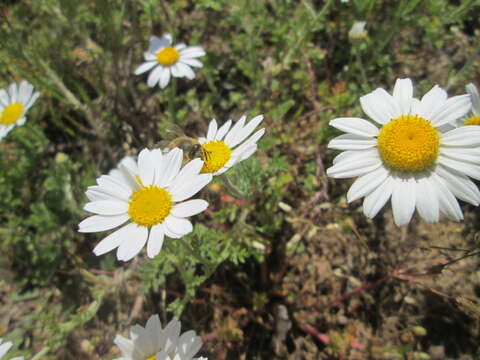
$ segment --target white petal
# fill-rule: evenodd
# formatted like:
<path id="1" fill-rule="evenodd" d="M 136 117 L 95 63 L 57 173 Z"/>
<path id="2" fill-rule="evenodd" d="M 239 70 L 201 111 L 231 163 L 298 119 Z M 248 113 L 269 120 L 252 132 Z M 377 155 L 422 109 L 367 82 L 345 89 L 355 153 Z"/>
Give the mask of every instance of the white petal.
<path id="1" fill-rule="evenodd" d="M 206 55 L 205 54 L 205 52 L 203 48 L 199 46 L 193 46 L 185 48 L 181 52 L 181 58 L 194 58 L 198 57 Z"/>
<path id="2" fill-rule="evenodd" d="M 203 64 L 198 60 L 191 58 L 181 58 L 181 60 L 180 61 L 185 64 L 192 67 L 196 67 L 200 68 L 203 67 Z"/>
<path id="3" fill-rule="evenodd" d="M 157 225 L 152 227 L 150 230 L 147 247 L 147 254 L 149 258 L 153 258 L 157 255 L 158 255 L 161 250 L 163 243 L 164 239 L 164 235 L 163 224 L 159 224 Z"/>
<path id="4" fill-rule="evenodd" d="M 246 160 L 247 159 L 257 151 L 257 145 L 252 145 L 240 153 L 235 163 Z M 229 164 L 227 163 L 225 166 L 226 166 Z"/>
<path id="5" fill-rule="evenodd" d="M 111 195 L 116 197 L 122 200 L 128 201 L 132 191 L 128 186 L 128 185 L 111 176 L 107 175 L 103 175 L 97 179 L 97 182 L 100 187 L 99 191 L 100 190 Z"/>
<path id="6" fill-rule="evenodd" d="M 439 165 L 436 167 L 435 171 L 444 181 L 451 192 L 458 198 L 474 205 L 477 206 L 480 204 L 480 192 L 476 185 L 472 181 L 462 174 Z"/>
<path id="7" fill-rule="evenodd" d="M 417 180 L 415 197 L 416 195 L 416 208 L 419 214 L 426 222 L 430 223 L 434 223 L 438 222 L 439 218 L 439 203 L 438 198 L 436 192 L 434 188 L 435 185 L 427 177 L 423 177 Z"/>
<path id="8" fill-rule="evenodd" d="M 152 69 L 158 63 L 155 61 L 147 61 L 140 65 L 134 72 L 135 75 L 139 75 L 144 73 Z"/>
<path id="9" fill-rule="evenodd" d="M 165 47 L 169 47 L 171 45 L 172 39 L 170 34 L 165 34 L 160 38 L 156 36 L 152 36 L 150 39 L 150 45 L 148 51 L 149 53 L 154 54 L 158 52 L 161 49 Z"/>
<path id="10" fill-rule="evenodd" d="M 224 125 L 219 128 L 216 135 L 215 140 L 222 140 L 225 135 L 228 131 L 229 130 L 232 123 L 232 120 L 228 120 Z"/>
<path id="11" fill-rule="evenodd" d="M 183 218 L 195 215 L 205 210 L 208 206 L 208 202 L 204 200 L 199 199 L 195 199 L 180 203 L 175 205 L 171 212 L 172 215 L 179 218 Z"/>
<path id="12" fill-rule="evenodd" d="M 177 65 L 177 68 L 182 75 L 188 79 L 191 80 L 195 78 L 195 74 L 191 68 L 187 65 L 181 62 L 179 62 L 175 65 Z"/>
<path id="13" fill-rule="evenodd" d="M 355 156 L 351 156 L 343 161 L 337 163 L 331 167 L 327 169 L 327 175 L 331 177 L 338 178 L 347 178 L 351 177 L 360 176 L 375 170 L 381 166 L 382 166 L 382 162 L 378 156 L 367 156 L 369 157 L 362 156 L 364 153 L 360 153 Z"/>
<path id="14" fill-rule="evenodd" d="M 160 75 L 160 86 L 162 89 L 166 87 L 168 84 L 170 80 L 171 72 L 169 68 L 164 68 Z"/>
<path id="15" fill-rule="evenodd" d="M 433 126 L 437 127 L 448 123 L 452 123 L 459 118 L 467 114 L 471 107 L 471 101 L 469 95 L 460 95 L 448 99 L 443 105 L 439 107 L 432 113 L 432 117 L 429 119 Z"/>
<path id="16" fill-rule="evenodd" d="M 147 85 L 150 87 L 154 87 L 159 81 L 161 76 L 164 71 L 170 71 L 159 64 L 153 71 L 151 71 L 148 77 L 147 81 Z"/>
<path id="17" fill-rule="evenodd" d="M 126 214 L 121 215 L 105 216 L 96 215 L 91 216 L 83 220 L 79 225 L 79 232 L 85 232 L 83 233 L 92 232 L 98 232 L 102 231 L 109 230 L 118 226 L 129 220 L 129 216 Z"/>
<path id="18" fill-rule="evenodd" d="M 153 184 L 155 170 L 153 161 L 150 150 L 144 149 L 138 154 L 138 163 L 139 175 L 142 182 L 143 186 L 148 186 Z"/>
<path id="19" fill-rule="evenodd" d="M 168 216 L 165 220 L 164 222 L 164 226 L 168 229 L 170 233 L 173 233 L 178 235 L 181 237 L 191 232 L 193 229 L 191 222 L 189 220 L 172 216 Z"/>
<path id="20" fill-rule="evenodd" d="M 157 186 L 164 187 L 169 187 L 172 181 L 179 173 L 183 158 L 183 150 L 176 148 L 174 148 L 163 157 L 163 162 L 156 167 L 155 181 Z"/>
<path id="21" fill-rule="evenodd" d="M 40 95 L 40 93 L 39 92 L 35 92 L 31 97 L 27 104 L 25 104 L 25 108 L 24 111 L 26 111 L 33 105 Z"/>
<path id="22" fill-rule="evenodd" d="M 459 161 L 468 162 L 475 164 L 480 164 L 480 148 L 474 148 L 452 147 L 442 147 L 440 153 L 441 154 L 448 157 Z"/>
<path id="23" fill-rule="evenodd" d="M 10 103 L 16 103 L 17 101 L 18 90 L 17 85 L 16 83 L 11 83 L 8 88 L 8 92 L 10 99 Z"/>
<path id="24" fill-rule="evenodd" d="M 441 145 L 444 146 L 461 147 L 480 146 L 480 126 L 471 125 L 473 126 L 466 126 L 457 128 L 441 135 Z"/>
<path id="25" fill-rule="evenodd" d="M 106 237 L 97 244 L 93 251 L 96 256 L 102 255 L 120 246 L 122 242 L 126 241 L 130 241 L 131 229 L 136 225 L 131 223 L 117 230 Z"/>
<path id="26" fill-rule="evenodd" d="M 253 146 L 256 146 L 256 142 L 263 136 L 265 132 L 265 128 L 263 128 L 259 130 L 239 146 L 235 148 L 231 154 L 232 157 L 237 157 Z"/>
<path id="27" fill-rule="evenodd" d="M 150 316 L 150 317 L 147 322 L 145 327 L 148 335 L 150 337 L 150 341 L 151 345 L 154 350 L 152 351 L 159 351 L 157 350 L 161 348 L 161 345 L 159 341 L 159 337 L 160 337 L 163 331 L 162 330 L 161 323 L 158 315 L 157 314 Z"/>
<path id="28" fill-rule="evenodd" d="M 171 76 L 173 77 L 180 78 L 184 77 L 184 75 L 180 68 L 178 67 L 178 63 L 174 64 L 170 67 L 171 72 Z"/>
<path id="29" fill-rule="evenodd" d="M 86 195 L 90 201 L 110 200 L 112 200 L 112 196 L 96 189 L 100 188 L 97 186 L 92 186 L 90 187 L 89 187 L 85 194 L 87 194 Z"/>
<path id="30" fill-rule="evenodd" d="M 425 119 L 430 120 L 431 116 L 435 111 L 437 109 L 443 105 L 447 99 L 447 93 L 441 88 L 437 84 L 433 88 L 424 95 L 419 103 L 415 105 L 415 112 L 412 112 L 412 114 L 417 114 Z"/>
<path id="31" fill-rule="evenodd" d="M 19 96 L 18 100 L 21 104 L 26 105 L 30 99 L 32 95 L 34 87 L 28 82 L 24 80 L 20 82 L 19 91 Z"/>
<path id="32" fill-rule="evenodd" d="M 228 135 L 232 134 L 234 129 L 229 133 L 225 139 L 225 143 L 232 148 L 240 143 L 248 137 L 263 120 L 263 115 L 259 115 L 250 120 L 245 126 L 237 131 L 230 137 Z"/>
<path id="33" fill-rule="evenodd" d="M 7 91 L 3 89 L 0 89 L 0 108 L 3 104 L 3 106 L 6 106 L 10 104 L 10 100 Z"/>
<path id="34" fill-rule="evenodd" d="M 415 209 L 416 196 L 415 191 L 415 182 L 414 178 L 409 178 L 405 179 L 399 178 L 394 178 L 394 182 L 392 196 L 392 208 L 394 217 L 395 225 L 400 226 L 407 225 L 410 221 Z"/>
<path id="35" fill-rule="evenodd" d="M 132 223 L 133 224 L 129 224 L 128 241 L 124 241 L 118 248 L 117 253 L 117 260 L 127 261 L 131 259 L 135 256 L 141 251 L 145 244 L 147 240 L 148 236 L 148 230 L 146 227 L 137 225 Z"/>
<path id="36" fill-rule="evenodd" d="M 360 98 L 360 101 L 363 111 L 376 122 L 382 124 L 386 124 L 391 120 L 400 116 L 401 114 L 400 109 L 397 103 L 391 95 L 387 93 L 384 89 L 378 88 L 370 93 Z"/>
<path id="37" fill-rule="evenodd" d="M 84 207 L 84 210 L 101 215 L 118 215 L 127 213 L 128 209 L 128 204 L 127 202 L 107 200 L 98 200 L 100 201 L 95 201 L 87 203 Z"/>
<path id="38" fill-rule="evenodd" d="M 363 210 L 365 215 L 369 218 L 375 217 L 389 199 L 392 194 L 394 181 L 392 177 L 389 176 L 385 181 L 367 196 L 365 198 L 363 204 Z"/>
<path id="39" fill-rule="evenodd" d="M 377 146 L 377 139 L 369 137 L 360 136 L 351 134 L 345 134 L 337 137 L 331 140 L 328 145 L 328 148 L 332 149 L 341 150 L 357 150 L 368 149 Z"/>
<path id="40" fill-rule="evenodd" d="M 360 136 L 369 137 L 375 137 L 379 131 L 377 127 L 371 123 L 363 119 L 359 118 L 337 118 L 330 121 L 328 124 L 342 131 L 352 134 Z"/>
<path id="41" fill-rule="evenodd" d="M 338 163 L 348 159 L 358 158 L 373 157 L 379 157 L 378 149 L 374 148 L 370 148 L 372 149 L 360 150 L 354 150 L 344 151 L 337 155 L 333 160 L 333 165 L 339 164 Z"/>
<path id="42" fill-rule="evenodd" d="M 399 105 L 402 114 L 410 114 L 411 109 L 411 105 L 413 97 L 413 88 L 412 81 L 408 78 L 404 79 L 397 79 L 395 85 L 393 92 L 393 97 Z"/>
<path id="43" fill-rule="evenodd" d="M 184 186 L 175 187 L 171 192 L 172 198 L 175 202 L 179 202 L 187 199 L 194 195 L 210 182 L 212 178 L 212 174 L 202 174 L 197 176 L 196 176 L 188 181 L 184 182 Z"/>
<path id="44" fill-rule="evenodd" d="M 438 156 L 438 163 L 443 165 L 460 173 L 466 175 L 475 179 L 480 180 L 480 166 L 478 165 L 471 164 L 448 158 L 442 155 Z"/>
<path id="45" fill-rule="evenodd" d="M 6 342 L 0 345 L 0 359 L 7 353 L 12 346 L 14 344 L 11 342 Z M 1 340 L 0 342 L 1 344 Z"/>
<path id="46" fill-rule="evenodd" d="M 194 177 L 199 175 L 201 170 L 203 166 L 203 161 L 197 157 L 196 159 L 189 161 L 180 171 L 177 176 L 173 179 L 172 184 L 169 190 L 172 192 L 176 191 L 178 188 L 183 187 L 185 183 L 190 181 Z"/>
<path id="47" fill-rule="evenodd" d="M 207 140 L 210 141 L 214 140 L 216 135 L 218 126 L 216 120 L 214 119 L 212 119 L 209 124 L 207 135 Z"/>
<path id="48" fill-rule="evenodd" d="M 123 355 L 126 357 L 131 359 L 133 355 L 134 350 L 134 346 L 132 341 L 128 339 L 127 339 L 120 335 L 116 335 L 114 342 L 120 349 L 121 350 Z"/>
<path id="49" fill-rule="evenodd" d="M 431 179 L 435 184 L 434 188 L 436 190 L 439 201 L 440 211 L 450 218 L 454 220 L 459 221 L 463 219 L 463 215 L 457 200 L 445 184 L 443 179 L 440 178 L 436 173 L 432 173 Z"/>
<path id="50" fill-rule="evenodd" d="M 237 135 L 237 134 L 243 127 L 245 123 L 246 117 L 244 114 L 238 121 L 237 121 L 227 134 L 224 140 L 224 141 L 227 145 L 231 144 L 233 138 L 234 139 Z"/>
<path id="51" fill-rule="evenodd" d="M 480 116 L 480 97 L 477 89 L 474 84 L 470 83 L 466 85 L 466 90 L 471 97 L 472 105 L 472 112 L 473 112 L 475 116 Z"/>
<path id="52" fill-rule="evenodd" d="M 347 199 L 349 203 L 369 194 L 382 184 L 388 176 L 389 172 L 382 166 L 377 169 L 358 178 L 355 181 L 348 191 L 347 195 Z"/>

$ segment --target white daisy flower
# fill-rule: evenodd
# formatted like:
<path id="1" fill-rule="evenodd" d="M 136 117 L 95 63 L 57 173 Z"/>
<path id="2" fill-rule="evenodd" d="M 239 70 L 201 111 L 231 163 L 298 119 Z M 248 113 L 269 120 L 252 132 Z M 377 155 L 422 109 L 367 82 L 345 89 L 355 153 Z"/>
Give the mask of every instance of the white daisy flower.
<path id="1" fill-rule="evenodd" d="M 26 113 L 40 95 L 38 92 L 34 92 L 34 87 L 27 81 L 24 80 L 19 83 L 11 83 L 7 89 L 0 89 L 0 139 L 4 138 L 14 127 L 23 125 L 26 121 Z"/>
<path id="2" fill-rule="evenodd" d="M 392 95 L 380 88 L 360 98 L 360 102 L 364 112 L 377 123 L 381 125 L 380 129 L 370 122 L 360 118 L 338 118 L 331 121 L 330 125 L 347 133 L 330 141 L 328 148 L 345 150 L 334 159 L 333 164 L 327 171 L 328 175 L 335 178 L 359 177 L 353 184 L 346 195 L 349 202 L 364 197 L 363 210 L 367 217 L 373 218 L 391 197 L 394 221 L 399 226 L 408 224 L 415 210 L 426 222 L 433 223 L 438 221 L 440 212 L 457 221 L 463 219 L 463 214 L 455 197 L 475 205 L 480 204 L 480 193 L 476 186 L 467 176 L 480 180 L 480 126 L 462 127 L 448 131 L 438 130 L 443 125 L 449 123 L 466 114 L 471 106 L 470 95 L 457 96 L 447 99 L 447 93 L 436 85 L 419 100 L 413 97 L 413 87 L 410 79 L 397 79 Z"/>
<path id="3" fill-rule="evenodd" d="M 195 331 L 191 330 L 184 333 L 180 336 L 181 324 L 178 320 L 172 320 L 162 329 L 160 320 L 158 315 L 152 315 L 148 320 L 145 328 L 139 325 L 131 327 L 129 340 L 120 335 L 116 336 L 114 342 L 121 350 L 123 357 L 115 360 L 208 360 L 202 357 L 198 358 L 193 357 L 199 350 L 202 345 L 202 341 L 200 337 L 196 335 Z"/>
<path id="4" fill-rule="evenodd" d="M 0 360 L 1 360 L 10 349 L 12 346 L 13 345 L 12 342 L 6 342 L 2 344 L 2 338 L 0 338 Z M 22 357 L 14 357 L 16 358 L 11 358 L 11 360 L 24 360 L 24 358 Z"/>
<path id="5" fill-rule="evenodd" d="M 202 159 L 204 162 L 202 173 L 211 173 L 214 175 L 220 175 L 236 164 L 250 157 L 257 149 L 257 141 L 262 137 L 265 132 L 264 127 L 251 135 L 254 130 L 263 121 L 263 115 L 258 115 L 245 124 L 246 116 L 242 116 L 231 128 L 232 120 L 228 120 L 224 125 L 219 128 L 215 119 L 211 120 L 208 129 L 207 136 L 198 138 L 198 140 L 202 147 Z"/>
<path id="6" fill-rule="evenodd" d="M 205 55 L 203 48 L 199 46 L 187 46 L 183 43 L 173 46 L 171 34 L 165 34 L 160 38 L 153 35 L 150 39 L 150 46 L 147 52 L 144 53 L 145 62 L 138 67 L 135 71 L 135 75 L 143 74 L 145 72 L 152 70 L 148 78 L 147 83 L 149 87 L 154 87 L 158 82 L 162 89 L 166 87 L 170 80 L 171 76 L 180 78 L 185 77 L 191 80 L 196 76 L 191 67 L 196 67 L 201 68 L 203 65 L 197 58 Z"/>
<path id="7" fill-rule="evenodd" d="M 90 201 L 85 205 L 84 210 L 97 214 L 82 221 L 79 225 L 79 232 L 96 232 L 110 230 L 127 222 L 129 223 L 104 238 L 94 249 L 94 253 L 98 256 L 117 248 L 117 258 L 127 262 L 140 252 L 147 242 L 147 256 L 153 258 L 161 251 L 165 235 L 171 238 L 180 238 L 192 231 L 192 224 L 185 218 L 202 212 L 209 205 L 206 201 L 198 199 L 184 201 L 194 195 L 213 179 L 211 174 L 200 174 L 203 164 L 200 158 L 191 161 L 182 168 L 183 151 L 177 148 L 164 155 L 159 149 L 153 150 L 144 149 L 139 153 L 137 162 L 131 167 L 124 164 L 119 165 L 122 177 L 104 175 L 97 179 L 97 185 L 89 187 L 86 194 Z"/>
<path id="8" fill-rule="evenodd" d="M 472 104 L 472 108 L 470 112 L 464 117 L 459 118 L 455 123 L 455 126 L 470 125 L 480 125 L 480 97 L 477 89 L 475 85 L 470 83 L 465 86 L 467 92 L 471 97 Z"/>

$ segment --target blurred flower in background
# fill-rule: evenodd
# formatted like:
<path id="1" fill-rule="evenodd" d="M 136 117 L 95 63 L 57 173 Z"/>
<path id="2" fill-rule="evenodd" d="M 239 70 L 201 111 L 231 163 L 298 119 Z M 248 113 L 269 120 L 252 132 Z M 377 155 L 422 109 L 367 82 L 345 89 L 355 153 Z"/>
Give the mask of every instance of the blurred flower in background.
<path id="1" fill-rule="evenodd" d="M 214 175 L 220 175 L 236 164 L 250 157 L 257 149 L 257 141 L 262 137 L 265 132 L 264 128 L 260 129 L 250 136 L 255 129 L 263 121 L 263 115 L 258 115 L 245 124 L 246 116 L 242 116 L 231 128 L 232 120 L 228 120 L 224 125 L 219 128 L 215 119 L 211 120 L 206 137 L 200 137 L 198 140 L 202 147 L 202 158 L 204 165 L 202 169 L 202 173 L 211 173 Z"/>
<path id="2" fill-rule="evenodd" d="M 11 83 L 7 89 L 0 89 L 0 139 L 4 138 L 14 127 L 23 125 L 26 121 L 25 115 L 29 109 L 34 103 L 40 95 L 38 92 L 34 92 L 34 88 L 32 84 L 24 80 L 19 83 Z"/>
<path id="3" fill-rule="evenodd" d="M 151 36 L 149 49 L 144 54 L 145 62 L 138 67 L 134 73 L 139 75 L 151 70 L 147 80 L 148 87 L 154 87 L 158 82 L 162 89 L 168 85 L 171 77 L 176 77 L 180 78 L 185 77 L 191 80 L 196 76 L 191 67 L 197 67 L 199 68 L 203 66 L 201 62 L 197 58 L 205 55 L 203 48 L 199 46 L 187 46 L 183 43 L 173 46 L 171 34 L 166 34 L 161 37 Z"/>
<path id="4" fill-rule="evenodd" d="M 129 340 L 120 335 L 116 336 L 114 342 L 121 350 L 123 357 L 116 360 L 206 360 L 206 358 L 195 358 L 193 357 L 200 349 L 202 345 L 202 339 L 192 330 L 188 331 L 180 335 L 181 329 L 181 323 L 177 320 L 172 320 L 162 329 L 159 316 L 155 314 L 149 318 L 145 327 L 138 325 L 131 327 Z"/>

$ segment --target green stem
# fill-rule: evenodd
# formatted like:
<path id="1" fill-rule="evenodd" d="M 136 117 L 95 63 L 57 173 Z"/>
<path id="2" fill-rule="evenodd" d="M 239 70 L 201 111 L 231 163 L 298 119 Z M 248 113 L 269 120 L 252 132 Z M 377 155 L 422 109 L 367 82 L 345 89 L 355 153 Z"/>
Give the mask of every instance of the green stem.
<path id="1" fill-rule="evenodd" d="M 357 66 L 359 67 L 360 73 L 362 80 L 362 88 L 365 90 L 369 90 L 368 81 L 368 79 L 365 70 L 362 60 L 360 52 L 360 46 L 355 45 L 356 48 L 354 49 L 356 57 Z"/>
<path id="2" fill-rule="evenodd" d="M 176 94 L 176 78 L 172 77 L 171 79 L 171 83 L 169 87 L 168 111 L 169 113 L 171 122 L 175 124 L 177 123 L 176 112 L 175 106 Z"/>

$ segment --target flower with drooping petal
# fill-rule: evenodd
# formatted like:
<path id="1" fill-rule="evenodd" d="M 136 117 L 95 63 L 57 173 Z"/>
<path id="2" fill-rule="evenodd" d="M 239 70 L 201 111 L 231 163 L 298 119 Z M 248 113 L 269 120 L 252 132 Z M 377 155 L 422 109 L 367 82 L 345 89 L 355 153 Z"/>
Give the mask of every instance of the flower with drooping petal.
<path id="1" fill-rule="evenodd" d="M 263 115 L 258 115 L 246 123 L 246 116 L 242 116 L 232 127 L 232 120 L 229 120 L 219 128 L 215 119 L 211 120 L 208 129 L 207 136 L 198 138 L 198 140 L 202 147 L 202 159 L 204 162 L 202 173 L 211 173 L 214 175 L 220 175 L 236 164 L 250 157 L 257 149 L 257 141 L 262 137 L 265 132 L 264 128 L 260 129 L 251 135 L 256 128 L 263 120 Z"/>
<path id="2" fill-rule="evenodd" d="M 0 360 L 1 360 L 10 349 L 12 346 L 13 345 L 12 342 L 4 342 L 2 345 L 2 338 L 0 338 Z M 16 357 L 14 358 L 9 359 L 11 360 L 24 360 L 24 358 L 22 357 Z"/>
<path id="3" fill-rule="evenodd" d="M 121 350 L 123 357 L 115 360 L 208 360 L 202 357 L 198 358 L 193 357 L 200 349 L 202 345 L 202 339 L 192 330 L 188 331 L 180 335 L 181 329 L 181 323 L 177 320 L 172 320 L 162 329 L 160 320 L 158 315 L 152 315 L 148 320 L 145 328 L 139 325 L 131 327 L 129 340 L 120 335 L 116 336 L 114 342 Z"/>
<path id="4" fill-rule="evenodd" d="M 348 202 L 365 197 L 363 204 L 364 215 L 372 219 L 391 197 L 394 221 L 399 226 L 408 224 L 416 208 L 421 218 L 430 223 L 438 222 L 440 212 L 457 221 L 464 218 L 456 197 L 474 205 L 480 204 L 480 193 L 475 185 L 468 177 L 480 179 L 480 126 L 461 127 L 448 131 L 440 130 L 444 124 L 451 123 L 468 112 L 471 106 L 470 95 L 455 96 L 448 99 L 445 91 L 436 85 L 419 100 L 413 97 L 413 87 L 410 79 L 397 79 L 392 95 L 380 88 L 360 98 L 363 111 L 381 127 L 361 118 L 338 118 L 330 121 L 330 125 L 346 133 L 330 141 L 328 148 L 345 150 L 334 159 L 333 164 L 327 171 L 328 175 L 335 178 L 358 177 L 347 193 Z"/>
<path id="5" fill-rule="evenodd" d="M 182 43 L 172 46 L 172 38 L 170 34 L 165 34 L 161 38 L 154 36 L 150 37 L 150 44 L 149 48 L 144 54 L 145 62 L 138 67 L 135 71 L 135 75 L 139 75 L 151 70 L 147 81 L 148 87 L 153 87 L 158 83 L 163 90 L 168 84 L 171 77 L 176 77 L 180 78 L 185 77 L 191 80 L 196 76 L 191 67 L 201 68 L 203 65 L 197 58 L 205 55 L 203 48 L 199 46 L 187 46 Z"/>
<path id="6" fill-rule="evenodd" d="M 464 117 L 459 118 L 454 124 L 455 126 L 470 125 L 480 125 L 480 97 L 478 91 L 476 87 L 473 83 L 468 83 L 465 88 L 467 92 L 471 97 L 472 105 L 471 111 Z"/>
<path id="7" fill-rule="evenodd" d="M 147 256 L 153 258 L 160 252 L 165 236 L 172 238 L 180 238 L 192 231 L 192 224 L 186 218 L 204 211 L 208 205 L 206 201 L 199 199 L 184 201 L 194 195 L 212 180 L 212 174 L 200 174 L 203 164 L 201 159 L 192 160 L 182 168 L 183 151 L 176 148 L 164 155 L 160 149 L 151 150 L 145 149 L 139 153 L 137 162 L 133 159 L 119 165 L 120 175 L 104 175 L 97 179 L 97 185 L 89 187 L 86 194 L 90 201 L 85 205 L 84 209 L 95 214 L 79 223 L 79 232 L 96 232 L 109 230 L 128 223 L 103 239 L 92 251 L 98 256 L 117 248 L 117 259 L 127 261 L 138 254 L 147 242 Z"/>
<path id="8" fill-rule="evenodd" d="M 38 92 L 34 92 L 34 87 L 27 81 L 24 80 L 19 83 L 11 83 L 7 89 L 0 89 L 0 139 L 4 138 L 14 127 L 23 125 L 26 121 L 26 113 L 40 95 Z"/>

